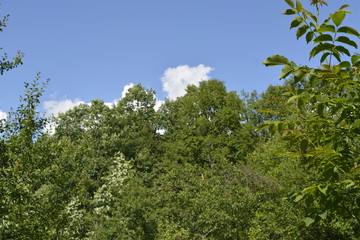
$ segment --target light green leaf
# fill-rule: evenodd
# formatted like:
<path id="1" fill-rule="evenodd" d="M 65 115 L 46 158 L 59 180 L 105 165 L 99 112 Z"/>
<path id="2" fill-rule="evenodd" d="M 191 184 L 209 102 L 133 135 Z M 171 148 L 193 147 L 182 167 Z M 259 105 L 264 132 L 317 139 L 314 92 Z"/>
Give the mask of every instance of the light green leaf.
<path id="1" fill-rule="evenodd" d="M 310 217 L 306 217 L 304 220 L 305 224 L 307 227 L 311 225 L 311 224 L 315 222 L 315 219 Z"/>
<path id="2" fill-rule="evenodd" d="M 330 32 L 335 33 L 335 26 L 331 25 L 321 25 L 323 26 L 319 26 L 321 27 L 317 29 L 316 32 L 322 33 L 323 32 Z"/>
<path id="3" fill-rule="evenodd" d="M 354 47 L 354 48 L 358 48 L 357 44 L 353 41 L 349 39 L 350 38 L 343 36 L 341 36 L 337 38 L 336 39 L 335 41 L 347 44 Z"/>
<path id="4" fill-rule="evenodd" d="M 331 35 L 327 34 L 322 34 L 315 38 L 313 42 L 316 43 L 327 41 L 333 41 L 333 39 Z"/>
<path id="5" fill-rule="evenodd" d="M 299 195 L 295 198 L 294 202 L 298 202 L 303 199 L 304 195 Z"/>
<path id="6" fill-rule="evenodd" d="M 307 25 L 302 25 L 302 26 L 298 28 L 296 35 L 297 39 L 298 39 L 306 33 L 309 28 Z"/>
<path id="7" fill-rule="evenodd" d="M 266 66 L 270 66 L 283 65 L 291 65 L 291 63 L 286 57 L 279 55 L 274 55 L 269 57 L 262 63 Z"/>
<path id="8" fill-rule="evenodd" d="M 326 219 L 327 217 L 327 211 L 324 212 L 320 214 L 317 215 L 322 219 Z"/>
<path id="9" fill-rule="evenodd" d="M 346 26 L 342 27 L 341 26 L 338 30 L 338 32 L 350 34 L 355 36 L 360 37 L 360 34 L 353 28 Z"/>
<path id="10" fill-rule="evenodd" d="M 340 10 L 350 7 L 349 5 L 343 5 L 338 9 Z"/>
<path id="11" fill-rule="evenodd" d="M 327 189 L 328 191 L 328 186 L 326 185 L 325 187 L 321 187 L 320 184 L 318 187 L 319 191 L 326 195 Z"/>
<path id="12" fill-rule="evenodd" d="M 301 95 L 295 95 L 291 97 L 290 97 L 287 102 L 287 103 L 291 103 L 300 98 L 304 96 Z"/>
<path id="13" fill-rule="evenodd" d="M 345 17 L 345 12 L 343 11 L 339 11 L 335 12 L 335 13 L 331 15 L 331 18 L 335 25 L 337 26 L 341 25 L 341 24 Z"/>
<path id="14" fill-rule="evenodd" d="M 301 2 L 297 0 L 296 3 L 296 8 L 298 12 L 301 12 L 303 8 Z"/>
<path id="15" fill-rule="evenodd" d="M 279 79 L 283 79 L 290 75 L 294 70 L 294 68 L 290 65 L 285 65 L 283 68 L 281 73 Z"/>
<path id="16" fill-rule="evenodd" d="M 299 17 L 294 18 L 292 22 L 291 21 L 290 29 L 291 29 L 298 26 L 305 21 L 304 20 L 303 18 L 298 16 Z"/>

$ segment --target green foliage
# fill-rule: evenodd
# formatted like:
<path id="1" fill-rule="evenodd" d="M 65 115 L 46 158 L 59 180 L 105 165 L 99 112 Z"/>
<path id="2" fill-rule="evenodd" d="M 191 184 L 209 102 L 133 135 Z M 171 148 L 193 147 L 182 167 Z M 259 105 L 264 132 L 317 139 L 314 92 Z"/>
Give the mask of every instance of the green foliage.
<path id="1" fill-rule="evenodd" d="M 326 212 L 336 214 L 339 222 L 347 221 L 351 225 L 354 232 L 358 231 L 360 224 L 360 207 L 358 199 L 360 195 L 360 177 L 358 169 L 359 142 L 358 129 L 360 103 L 359 92 L 359 62 L 356 54 L 351 54 L 346 46 L 357 48 L 356 42 L 351 40 L 350 36 L 360 37 L 359 33 L 353 28 L 341 25 L 346 15 L 351 12 L 343 10 L 349 6 L 345 5 L 320 24 L 318 18 L 320 10 L 320 5 L 327 3 L 323 1 L 312 1 L 317 8 L 318 14 L 316 16 L 302 7 L 298 0 L 295 9 L 292 1 L 286 1 L 292 8 L 286 11 L 287 14 L 291 12 L 298 15 L 293 21 L 300 21 L 299 16 L 307 27 L 306 32 L 311 33 L 307 39 L 308 43 L 313 38 L 314 47 L 310 52 L 310 59 L 321 53 L 320 63 L 325 63 L 319 68 L 312 68 L 305 66 L 298 67 L 288 61 L 281 61 L 279 65 L 284 65 L 282 77 L 290 73 L 298 84 L 286 94 L 289 103 L 295 103 L 299 110 L 298 117 L 282 121 L 266 123 L 271 133 L 278 131 L 291 142 L 294 156 L 301 159 L 302 163 L 314 170 L 314 177 L 300 193 L 294 194 L 289 198 L 305 204 L 307 208 L 307 217 L 303 220 L 306 226 L 323 221 L 328 218 Z M 279 64 L 271 64 L 277 59 L 286 59 L 276 55 L 266 60 L 264 64 L 268 66 Z M 344 55 L 350 57 L 352 62 L 344 60 Z M 337 60 L 339 64 L 332 64 L 333 57 Z M 298 39 L 302 34 L 297 33 Z M 291 65 L 291 71 L 288 70 Z"/>
<path id="2" fill-rule="evenodd" d="M 18 51 L 17 55 L 14 57 L 12 61 L 8 60 L 8 56 L 6 53 L 2 56 L 0 58 L 0 75 L 3 75 L 5 71 L 8 71 L 18 66 L 19 65 L 23 64 L 22 59 L 24 55 L 22 52 Z M 3 31 L 6 26 L 9 16 L 10 15 L 7 15 L 3 17 L 3 18 L 0 22 L 0 32 L 4 32 Z M 1 51 L 3 49 L 1 48 L 0 48 Z"/>

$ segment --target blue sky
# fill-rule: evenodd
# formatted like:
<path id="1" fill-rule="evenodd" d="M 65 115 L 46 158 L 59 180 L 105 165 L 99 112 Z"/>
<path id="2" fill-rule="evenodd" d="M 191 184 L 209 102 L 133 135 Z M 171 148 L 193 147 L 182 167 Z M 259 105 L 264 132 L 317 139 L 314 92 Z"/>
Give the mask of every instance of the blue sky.
<path id="1" fill-rule="evenodd" d="M 280 15 L 288 7 L 283 0 L 265 0 L 251 1 L 229 0 L 107 0 L 100 1 L 90 0 L 61 0 L 56 1 L 42 0 L 2 0 L 0 8 L 0 15 L 11 14 L 8 26 L 1 35 L 0 45 L 11 57 L 18 49 L 25 53 L 24 65 L 1 76 L 0 111 L 6 112 L 11 107 L 16 107 L 23 90 L 23 83 L 32 81 L 38 71 L 43 78 L 52 78 L 42 99 L 41 110 L 53 113 L 80 102 L 89 102 L 93 99 L 103 99 L 106 103 L 121 98 L 125 85 L 141 83 L 146 87 L 156 90 L 158 99 L 162 100 L 166 97 L 174 98 L 181 95 L 185 84 L 215 78 L 225 82 L 228 90 L 264 91 L 269 84 L 280 84 L 278 78 L 281 68 L 267 68 L 261 64 L 270 55 L 281 54 L 298 63 L 317 65 L 317 61 L 308 63 L 308 47 L 303 39 L 296 41 L 294 30 L 289 30 L 291 16 Z M 344 4 L 351 5 L 350 9 L 354 14 L 348 16 L 344 23 L 357 28 L 360 21 L 360 0 L 355 0 L 330 1 L 330 6 L 326 11 L 337 8 Z M 304 5 L 310 1 L 302 1 Z"/>

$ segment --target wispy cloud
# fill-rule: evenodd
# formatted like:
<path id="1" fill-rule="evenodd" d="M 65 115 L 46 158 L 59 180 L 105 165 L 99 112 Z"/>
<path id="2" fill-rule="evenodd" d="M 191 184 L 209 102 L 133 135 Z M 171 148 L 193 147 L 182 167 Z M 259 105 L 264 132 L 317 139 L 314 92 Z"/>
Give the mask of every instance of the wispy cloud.
<path id="1" fill-rule="evenodd" d="M 174 99 L 185 94 L 186 92 L 185 90 L 188 84 L 198 85 L 202 81 L 209 80 L 210 78 L 209 73 L 214 69 L 212 68 L 201 64 L 195 67 L 191 67 L 187 65 L 182 65 L 175 68 L 170 68 L 166 69 L 164 73 L 162 78 L 161 78 L 163 86 L 163 90 L 168 93 L 168 97 L 171 99 Z"/>
<path id="2" fill-rule="evenodd" d="M 77 99 L 73 101 L 74 100 L 65 99 L 67 100 L 62 100 L 58 101 L 54 100 L 50 101 L 45 101 L 44 104 L 44 108 L 47 114 L 49 115 L 58 116 L 59 113 L 63 113 L 69 110 L 74 107 L 86 102 Z"/>

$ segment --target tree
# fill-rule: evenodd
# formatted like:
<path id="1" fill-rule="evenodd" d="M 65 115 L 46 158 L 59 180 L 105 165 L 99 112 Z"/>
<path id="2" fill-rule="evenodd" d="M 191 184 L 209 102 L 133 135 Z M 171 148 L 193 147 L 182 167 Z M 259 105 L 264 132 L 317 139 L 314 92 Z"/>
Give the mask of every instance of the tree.
<path id="1" fill-rule="evenodd" d="M 343 19 L 350 13 L 347 9 L 348 5 L 344 5 L 322 22 L 320 22 L 320 10 L 322 5 L 328 5 L 325 1 L 312 1 L 311 5 L 316 6 L 317 14 L 304 9 L 300 1 L 285 0 L 290 7 L 285 11 L 285 15 L 297 15 L 291 23 L 291 28 L 298 28 L 296 34 L 297 38 L 305 36 L 307 42 L 315 45 L 310 52 L 310 59 L 320 54 L 321 67 L 313 68 L 306 66 L 299 66 L 282 56 L 276 55 L 270 57 L 264 61 L 265 66 L 284 65 L 280 78 L 293 77 L 298 86 L 293 86 L 286 95 L 289 103 L 295 103 L 299 111 L 297 117 L 283 121 L 265 123 L 262 127 L 268 127 L 272 133 L 279 132 L 293 144 L 293 156 L 300 158 L 301 162 L 315 171 L 313 176 L 305 182 L 309 185 L 301 191 L 290 196 L 294 201 L 305 204 L 307 208 L 307 215 L 304 219 L 304 225 L 308 226 L 315 222 L 328 221 L 332 218 L 351 226 L 353 238 L 359 237 L 360 227 L 360 204 L 359 143 L 360 110 L 359 55 L 350 53 L 349 47 L 357 48 L 357 44 L 352 38 L 359 39 L 360 35 L 355 29 L 348 26 L 342 26 Z"/>
<path id="2" fill-rule="evenodd" d="M 1 57 L 0 58 L 0 74 L 3 75 L 5 71 L 11 70 L 12 69 L 23 63 L 22 60 L 24 55 L 22 52 L 18 51 L 17 55 L 14 57 L 12 61 L 8 60 L 8 56 L 6 53 Z M 3 18 L 0 22 L 0 32 L 3 32 L 3 30 L 6 26 L 8 19 L 9 15 L 7 15 L 3 17 Z M 0 48 L 1 51 L 3 49 L 1 48 Z"/>

